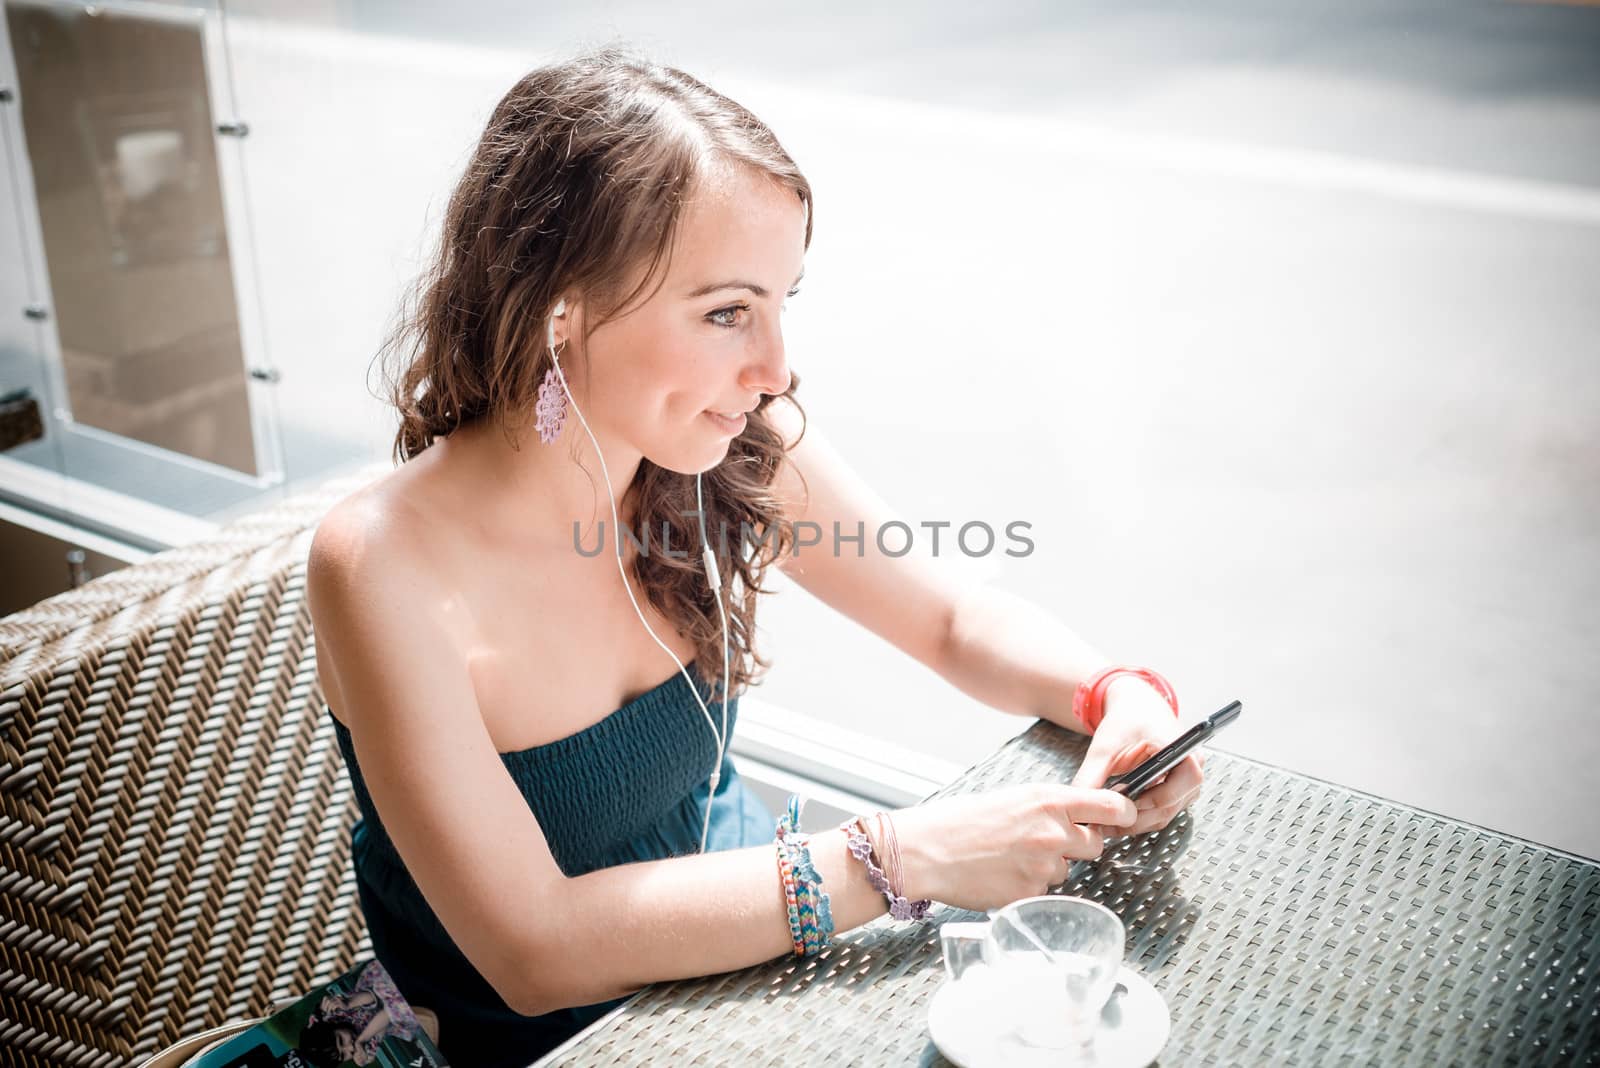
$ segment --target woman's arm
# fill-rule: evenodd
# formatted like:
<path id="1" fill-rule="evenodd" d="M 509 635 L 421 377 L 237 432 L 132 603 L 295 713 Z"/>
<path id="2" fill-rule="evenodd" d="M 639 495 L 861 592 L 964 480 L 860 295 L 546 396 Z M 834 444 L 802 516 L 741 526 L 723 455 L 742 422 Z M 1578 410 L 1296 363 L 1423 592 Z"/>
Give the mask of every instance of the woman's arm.
<path id="1" fill-rule="evenodd" d="M 344 998 L 346 1009 L 378 1004 L 379 999 L 375 993 L 367 989 L 357 989 Z"/>
<path id="2" fill-rule="evenodd" d="M 1016 595 L 991 587 L 974 586 L 965 591 L 952 611 L 950 633 L 944 647 L 942 663 L 935 668 L 964 692 L 1001 711 L 1041 718 L 1078 733 L 1088 733 L 1071 710 L 1077 685 L 1112 662 L 1047 611 Z M 1105 709 L 1108 716 L 1131 701 L 1154 697 L 1164 712 L 1167 705 L 1153 686 L 1134 675 L 1115 678 L 1106 690 Z"/>
<path id="3" fill-rule="evenodd" d="M 604 868 L 570 880 L 551 921 L 550 961 L 593 962 L 591 967 L 568 965 L 565 975 L 552 976 L 527 1013 L 542 1012 L 605 1001 L 630 994 L 654 981 L 716 975 L 793 954 L 786 904 L 777 869 L 775 847 L 771 844 Z M 887 900 L 869 884 L 865 867 L 848 853 L 844 831 L 834 829 L 810 835 L 808 848 L 828 898 L 837 934 L 888 913 Z M 908 892 L 921 889 L 908 871 Z"/>
<path id="4" fill-rule="evenodd" d="M 306 583 L 319 647 L 342 695 L 344 716 L 374 805 L 407 869 L 453 941 L 511 1009 L 529 1015 L 613 999 L 656 981 L 706 975 L 758 964 L 791 952 L 787 909 L 772 845 L 619 866 L 568 878 L 557 865 L 537 820 L 505 768 L 482 721 L 470 680 L 446 622 L 455 616 L 454 592 L 431 576 L 425 557 L 362 517 L 340 513 L 323 520 L 313 544 Z M 836 931 L 843 932 L 887 912 L 887 902 L 869 884 L 864 867 L 848 854 L 843 831 L 813 834 L 809 848 L 830 900 Z M 915 892 L 920 872 L 908 872 L 908 891 Z"/>
<path id="5" fill-rule="evenodd" d="M 963 692 L 1000 711 L 1042 718 L 1083 734 L 1083 727 L 1070 712 L 1078 684 L 1110 661 L 1047 611 L 1015 595 L 965 579 L 957 570 L 921 555 L 918 549 L 898 557 L 879 551 L 874 533 L 899 517 L 843 460 L 812 425 L 801 436 L 798 412 L 784 401 L 766 408 L 769 419 L 792 447 L 776 481 L 792 521 L 822 532 L 822 543 L 780 560 L 780 569 L 809 592 L 934 670 Z M 1107 712 L 1124 702 L 1129 691 L 1157 692 L 1141 679 L 1129 676 L 1114 680 L 1107 693 Z M 861 543 L 841 540 L 839 553 L 834 551 L 833 530 L 849 535 L 863 529 Z M 953 552 L 954 533 L 943 530 L 944 544 Z M 896 533 L 889 552 L 898 550 L 904 537 Z"/>
<path id="6" fill-rule="evenodd" d="M 366 1043 L 383 1035 L 390 1025 L 390 1017 L 387 1009 L 379 1009 L 368 1022 L 357 1038 L 358 1045 Z"/>
<path id="7" fill-rule="evenodd" d="M 1079 684 L 1110 661 L 1047 611 L 1015 595 L 958 577 L 954 569 L 908 554 L 898 557 L 879 552 L 873 532 L 897 517 L 810 427 L 802 437 L 795 408 L 783 403 L 768 406 L 769 417 L 792 447 L 777 479 L 791 517 L 824 532 L 824 544 L 781 561 L 780 568 L 814 595 L 924 663 L 963 692 L 1000 711 L 1044 719 L 1081 734 L 1086 731 L 1071 709 Z M 1174 738 L 1181 728 L 1158 690 L 1135 675 L 1114 678 L 1105 693 L 1104 715 L 1073 784 L 1098 789 L 1110 775 L 1127 770 Z M 1203 777 L 1203 756 L 1192 754 L 1137 802 L 1138 822 L 1116 833 L 1142 833 L 1163 827 L 1199 794 Z M 832 531 L 854 532 L 860 527 L 867 531 L 859 551 L 833 552 Z"/>

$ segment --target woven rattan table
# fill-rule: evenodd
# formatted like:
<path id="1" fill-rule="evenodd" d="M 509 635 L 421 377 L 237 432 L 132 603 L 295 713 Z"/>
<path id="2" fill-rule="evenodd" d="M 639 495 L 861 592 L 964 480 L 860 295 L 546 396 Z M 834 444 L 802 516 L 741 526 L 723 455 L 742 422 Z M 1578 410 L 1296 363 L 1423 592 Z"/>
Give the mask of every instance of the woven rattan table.
<path id="1" fill-rule="evenodd" d="M 1077 864 L 1061 893 L 1093 898 L 1115 911 L 1128 927 L 1127 961 L 1152 981 L 1170 1006 L 1173 1027 L 1162 1065 L 1386 1064 L 1600 1065 L 1600 864 L 1224 753 L 1212 751 L 1203 797 L 1163 832 L 1120 841 L 1097 862 Z M 540 1061 L 538 1065 L 943 1065 L 926 1031 L 927 1004 L 943 978 L 937 924 L 982 915 L 936 906 L 926 925 L 879 920 L 838 936 L 829 950 L 802 962 L 790 957 L 734 973 L 651 986 Z M 1007 783 L 1069 780 L 1085 749 L 1081 737 L 1040 721 L 935 796 L 985 789 Z"/>

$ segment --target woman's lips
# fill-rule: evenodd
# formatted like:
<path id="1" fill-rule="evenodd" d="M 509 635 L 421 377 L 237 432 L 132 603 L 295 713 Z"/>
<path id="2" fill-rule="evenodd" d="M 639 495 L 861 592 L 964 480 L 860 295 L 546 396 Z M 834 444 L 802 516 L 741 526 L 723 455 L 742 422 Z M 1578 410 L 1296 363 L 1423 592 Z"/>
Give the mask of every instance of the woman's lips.
<path id="1" fill-rule="evenodd" d="M 726 434 L 737 435 L 743 431 L 747 423 L 747 416 L 742 412 L 733 417 L 713 411 L 703 413 L 710 419 Z"/>

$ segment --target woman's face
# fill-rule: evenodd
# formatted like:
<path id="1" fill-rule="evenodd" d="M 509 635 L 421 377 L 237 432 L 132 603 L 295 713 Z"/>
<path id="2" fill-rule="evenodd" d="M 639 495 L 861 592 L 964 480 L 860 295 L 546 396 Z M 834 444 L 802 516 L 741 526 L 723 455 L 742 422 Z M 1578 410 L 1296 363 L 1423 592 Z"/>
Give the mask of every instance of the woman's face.
<path id="1" fill-rule="evenodd" d="M 685 474 L 705 471 L 720 462 L 763 394 L 782 394 L 790 383 L 781 325 L 782 304 L 803 271 L 805 208 L 797 195 L 764 175 L 739 167 L 710 182 L 685 206 L 664 282 L 648 301 L 594 331 L 587 342 L 587 372 L 569 381 L 594 431 L 627 441 L 656 465 Z M 558 346 L 571 316 L 557 326 Z M 571 432 L 583 434 L 574 417 Z"/>
<path id="2" fill-rule="evenodd" d="M 357 1050 L 355 1035 L 349 1029 L 340 1029 L 335 1032 L 338 1055 L 342 1061 L 349 1061 L 354 1060 Z"/>

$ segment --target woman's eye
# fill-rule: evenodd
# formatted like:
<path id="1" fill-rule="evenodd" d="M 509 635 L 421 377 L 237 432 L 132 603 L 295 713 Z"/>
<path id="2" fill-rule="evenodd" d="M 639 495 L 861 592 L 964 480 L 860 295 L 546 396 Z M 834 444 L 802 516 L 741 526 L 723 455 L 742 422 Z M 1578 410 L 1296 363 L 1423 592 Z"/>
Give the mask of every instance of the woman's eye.
<path id="1" fill-rule="evenodd" d="M 743 303 L 714 311 L 705 317 L 715 324 L 725 328 L 732 328 L 738 325 L 737 318 L 738 312 L 750 312 L 750 305 Z M 800 291 L 797 287 L 788 291 L 786 297 L 797 296 Z M 786 303 L 780 305 L 780 308 L 786 308 Z"/>
<path id="2" fill-rule="evenodd" d="M 714 311 L 708 315 L 707 319 L 722 327 L 731 328 L 738 325 L 736 318 L 738 313 L 742 311 L 746 312 L 750 310 L 748 305 L 743 303 Z"/>

